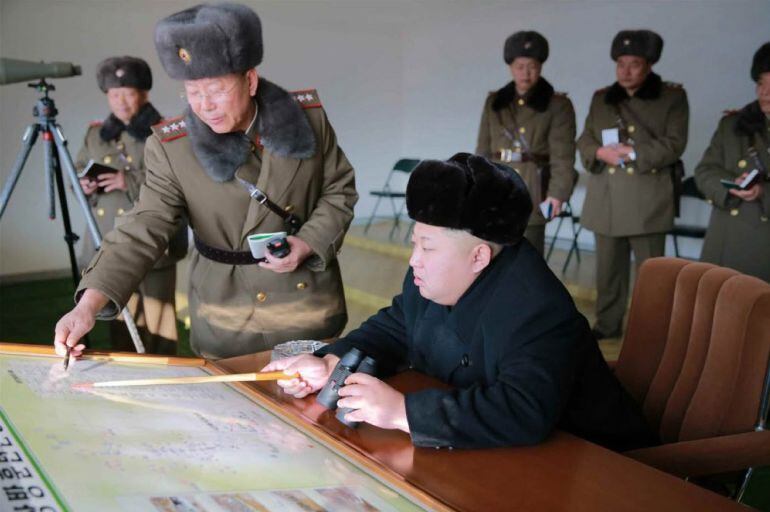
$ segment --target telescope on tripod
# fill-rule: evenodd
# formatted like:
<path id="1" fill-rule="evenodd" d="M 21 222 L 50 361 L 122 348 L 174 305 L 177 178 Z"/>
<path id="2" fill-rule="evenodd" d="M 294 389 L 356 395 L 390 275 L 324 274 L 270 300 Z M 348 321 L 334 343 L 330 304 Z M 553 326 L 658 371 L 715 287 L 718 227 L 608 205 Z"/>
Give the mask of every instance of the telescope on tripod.
<path id="1" fill-rule="evenodd" d="M 77 267 L 74 246 L 79 237 L 72 232 L 64 182 L 63 172 L 65 173 L 86 220 L 89 233 L 98 249 L 101 245 L 102 237 L 85 195 L 81 188 L 73 161 L 68 149 L 68 143 L 56 119 L 58 112 L 54 101 L 48 94 L 55 89 L 54 85 L 47 82 L 45 78 L 63 78 L 80 75 L 81 67 L 68 62 L 34 62 L 0 57 L 0 85 L 37 80 L 27 85 L 37 91 L 40 96 L 33 108 L 33 114 L 36 120 L 26 128 L 21 139 L 22 145 L 8 178 L 0 193 L 0 220 L 5 211 L 13 191 L 21 175 L 25 163 L 38 137 L 42 134 L 45 163 L 49 218 L 53 220 L 56 216 L 56 194 L 58 194 L 65 234 L 64 239 L 67 244 L 73 282 L 76 288 L 80 279 Z M 123 308 L 123 317 L 131 337 L 138 353 L 144 353 L 145 349 L 138 332 L 133 317 L 127 308 Z"/>

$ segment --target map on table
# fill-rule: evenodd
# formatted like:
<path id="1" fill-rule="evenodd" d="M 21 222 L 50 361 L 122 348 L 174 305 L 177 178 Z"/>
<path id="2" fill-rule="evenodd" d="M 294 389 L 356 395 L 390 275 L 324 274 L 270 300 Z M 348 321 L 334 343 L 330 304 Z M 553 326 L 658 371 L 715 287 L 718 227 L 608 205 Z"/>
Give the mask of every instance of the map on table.
<path id="1" fill-rule="evenodd" d="M 65 373 L 60 359 L 0 354 L 0 510 L 78 511 L 145 511 L 157 512 L 380 511 L 422 510 L 419 506 L 304 433 L 300 432 L 231 386 L 223 383 L 72 390 L 72 385 L 80 382 L 207 375 L 203 368 L 80 360 Z"/>

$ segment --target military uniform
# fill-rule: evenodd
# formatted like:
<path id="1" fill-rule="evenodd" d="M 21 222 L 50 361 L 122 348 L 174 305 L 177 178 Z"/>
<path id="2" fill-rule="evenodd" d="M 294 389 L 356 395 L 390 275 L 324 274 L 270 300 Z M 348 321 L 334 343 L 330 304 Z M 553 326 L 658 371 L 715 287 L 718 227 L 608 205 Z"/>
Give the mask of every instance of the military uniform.
<path id="1" fill-rule="evenodd" d="M 497 91 L 490 92 L 484 105 L 475 152 L 512 168 L 522 176 L 536 205 L 548 197 L 552 197 L 564 202 L 571 196 L 577 175 L 574 168 L 576 127 L 573 105 L 565 93 L 554 92 L 552 85 L 544 78 L 540 78 L 527 93 L 520 97 L 513 81 Z M 549 51 L 547 40 L 536 31 L 520 31 L 510 36 L 504 43 L 503 60 L 509 65 L 518 57 L 526 57 L 538 60 L 541 64 L 547 60 Z M 546 220 L 539 208 L 535 208 L 524 236 L 543 254 L 544 250 L 544 237 Z"/>
<path id="2" fill-rule="evenodd" d="M 588 173 L 587 190 L 581 216 L 582 225 L 595 233 L 597 256 L 597 321 L 595 330 L 608 336 L 620 334 L 628 298 L 630 267 L 629 257 L 632 250 L 637 268 L 646 258 L 664 255 L 666 233 L 672 228 L 675 209 L 672 173 L 686 146 L 688 130 L 689 108 L 686 93 L 680 85 L 662 81 L 657 74 L 651 72 L 632 98 L 618 83 L 594 93 L 582 135 L 577 142 L 584 167 Z M 622 134 L 622 142 L 634 146 L 635 159 L 622 165 L 608 165 L 596 157 L 596 152 L 603 144 L 602 129 L 616 129 Z"/>
<path id="3" fill-rule="evenodd" d="M 257 115 L 250 133 L 215 134 L 192 113 L 156 126 L 146 148 L 147 178 L 138 202 L 125 223 L 105 237 L 104 247 L 83 275 L 78 294 L 87 287 L 102 291 L 112 301 L 99 317 L 111 318 L 126 301 L 149 267 L 160 257 L 178 219 L 187 216 L 197 238 L 207 246 L 226 252 L 248 252 L 248 235 L 286 230 L 282 219 L 249 196 L 234 175 L 258 186 L 269 198 L 305 221 L 297 235 L 313 249 L 314 254 L 292 273 L 277 273 L 252 264 L 224 264 L 204 257 L 196 250 L 191 260 L 189 293 L 191 324 L 191 346 L 196 353 L 212 359 L 262 351 L 289 339 L 308 338 L 321 339 L 340 334 L 347 320 L 343 289 L 336 256 L 352 218 L 356 195 L 352 168 L 343 152 L 314 90 L 290 94 L 261 77 L 256 95 Z"/>

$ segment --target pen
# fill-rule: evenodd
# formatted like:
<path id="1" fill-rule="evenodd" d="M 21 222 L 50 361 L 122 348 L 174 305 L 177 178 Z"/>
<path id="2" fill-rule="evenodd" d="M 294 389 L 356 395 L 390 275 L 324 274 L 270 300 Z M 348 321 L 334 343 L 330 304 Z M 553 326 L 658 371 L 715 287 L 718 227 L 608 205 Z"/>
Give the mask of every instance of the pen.
<path id="1" fill-rule="evenodd" d="M 66 348 L 66 353 L 63 365 L 64 370 L 67 371 L 68 369 L 70 357 L 70 352 L 71 354 L 72 347 L 71 347 L 67 345 Z"/>

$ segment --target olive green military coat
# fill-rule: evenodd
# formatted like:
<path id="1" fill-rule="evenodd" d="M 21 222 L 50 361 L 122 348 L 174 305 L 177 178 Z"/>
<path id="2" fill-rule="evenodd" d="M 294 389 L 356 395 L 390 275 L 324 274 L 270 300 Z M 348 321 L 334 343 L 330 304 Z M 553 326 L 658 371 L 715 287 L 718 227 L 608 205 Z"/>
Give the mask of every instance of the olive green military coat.
<path id="1" fill-rule="evenodd" d="M 584 167 L 588 173 L 587 188 L 581 219 L 582 224 L 593 232 L 607 236 L 623 237 L 667 232 L 673 227 L 674 209 L 673 185 L 671 177 L 672 167 L 684 152 L 688 134 L 689 108 L 686 93 L 681 86 L 662 81 L 656 73 L 651 73 L 634 96 L 629 98 L 624 89 L 617 83 L 594 94 L 583 132 L 577 142 Z M 608 165 L 596 158 L 596 152 L 602 145 L 602 129 L 616 129 L 621 124 L 633 144 L 637 156 L 635 161 L 626 163 L 625 167 Z M 618 123 L 619 113 L 623 123 Z"/>
<path id="2" fill-rule="evenodd" d="M 575 166 L 575 112 L 571 101 L 562 93 L 555 93 L 552 87 L 544 78 L 540 79 L 524 97 L 518 97 L 513 81 L 498 91 L 489 93 L 484 106 L 477 140 L 476 153 L 513 168 L 522 176 L 536 205 L 548 196 L 564 201 L 568 200 L 572 192 L 576 177 Z M 514 162 L 505 157 L 505 150 L 512 150 L 515 154 L 517 149 L 527 151 L 536 158 L 524 157 L 523 161 Z M 549 162 L 551 177 L 546 191 L 542 189 L 540 171 L 544 162 Z M 546 221 L 539 208 L 535 207 L 529 221 L 529 225 L 544 225 Z M 516 139 L 523 140 L 530 148 L 516 148 Z"/>
<path id="3" fill-rule="evenodd" d="M 759 159 L 765 170 L 770 169 L 770 123 L 755 101 L 739 111 L 730 113 L 722 118 L 708 148 L 695 170 L 696 184 L 713 208 L 703 247 L 701 260 L 733 268 L 742 272 L 770 281 L 770 183 L 762 182 L 763 194 L 757 201 L 746 202 L 733 195 L 720 183 L 720 179 L 732 181 L 744 173 L 758 167 L 749 152 L 749 147 L 753 146 Z"/>
<path id="4" fill-rule="evenodd" d="M 217 136 L 191 114 L 156 127 L 146 146 L 147 179 L 128 221 L 106 237 L 104 246 L 87 270 L 78 290 L 95 287 L 112 300 L 100 317 L 112 317 L 164 249 L 178 220 L 186 215 L 194 232 L 207 245 L 229 251 L 248 251 L 248 235 L 286 230 L 281 218 L 250 197 L 232 174 L 257 185 L 269 198 L 305 221 L 298 234 L 315 252 L 293 273 L 278 273 L 252 265 L 234 265 L 215 262 L 194 252 L 191 263 L 189 295 L 192 349 L 206 358 L 230 357 L 265 350 L 282 341 L 300 338 L 326 338 L 340 333 L 347 319 L 343 288 L 336 256 L 353 216 L 353 208 L 357 199 L 353 169 L 338 144 L 336 136 L 314 91 L 288 92 L 260 77 L 256 100 L 258 110 L 254 132 Z M 205 135 L 193 140 L 191 129 L 202 124 Z M 246 141 L 245 153 L 241 155 L 241 139 Z"/>

